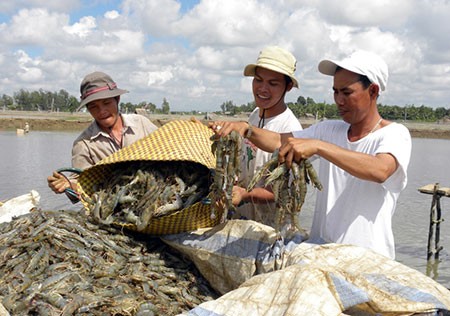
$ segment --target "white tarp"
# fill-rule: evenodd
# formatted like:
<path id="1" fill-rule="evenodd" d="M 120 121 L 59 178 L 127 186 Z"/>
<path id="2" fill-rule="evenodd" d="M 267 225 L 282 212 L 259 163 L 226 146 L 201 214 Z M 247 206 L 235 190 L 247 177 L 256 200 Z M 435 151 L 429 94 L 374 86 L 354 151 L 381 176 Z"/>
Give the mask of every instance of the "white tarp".
<path id="1" fill-rule="evenodd" d="M 214 288 L 225 294 L 216 300 L 203 303 L 184 315 L 195 316 L 272 315 L 409 315 L 417 314 L 438 315 L 440 311 L 446 316 L 450 307 L 450 291 L 435 281 L 421 273 L 402 264 L 364 248 L 354 246 L 334 244 L 315 245 L 304 242 L 297 236 L 291 239 L 277 242 L 272 228 L 252 221 L 231 221 L 209 230 L 166 236 L 163 240 L 191 258 L 201 272 Z"/>
<path id="2" fill-rule="evenodd" d="M 0 316 L 10 316 L 10 314 L 2 304 L 0 302 Z"/>
<path id="3" fill-rule="evenodd" d="M 40 196 L 38 192 L 34 190 L 31 190 L 30 193 L 25 194 L 8 200 L 0 205 L 0 223 L 12 221 L 11 220 L 13 217 L 18 216 L 25 214 L 29 212 L 34 208 L 38 206 L 40 201 Z"/>
<path id="4" fill-rule="evenodd" d="M 254 221 L 240 220 L 231 220 L 212 228 L 202 229 L 192 232 L 164 236 L 162 240 L 189 257 L 214 289 L 222 294 L 226 293 L 237 288 L 244 282 L 255 275 L 265 273 L 279 269 L 283 264 L 284 253 L 294 248 L 307 238 L 300 234 L 292 235 L 288 242 L 278 240 L 273 228 Z"/>

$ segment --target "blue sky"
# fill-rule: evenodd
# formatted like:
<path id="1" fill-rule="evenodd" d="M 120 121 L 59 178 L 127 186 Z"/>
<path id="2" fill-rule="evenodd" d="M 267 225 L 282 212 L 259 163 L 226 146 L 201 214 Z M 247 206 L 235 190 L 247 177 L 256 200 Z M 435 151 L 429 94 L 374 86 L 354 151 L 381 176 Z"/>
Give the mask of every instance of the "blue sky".
<path id="1" fill-rule="evenodd" d="M 96 16 L 100 16 L 104 14 L 104 12 L 114 10 L 118 10 L 120 7 L 123 1 L 118 0 L 90 1 L 83 0 L 81 6 L 75 11 L 71 13 L 72 22 L 77 20 L 84 16 L 91 15 Z M 181 6 L 180 12 L 184 13 L 188 11 L 194 7 L 200 1 L 196 0 L 184 0 L 179 2 Z"/>
<path id="2" fill-rule="evenodd" d="M 122 1 L 114 0 L 108 0 L 106 1 L 82 1 L 83 5 L 76 10 L 70 13 L 72 23 L 79 20 L 81 17 L 90 15 L 95 16 L 102 16 L 105 12 L 113 10 L 117 10 L 119 8 Z"/>
<path id="3" fill-rule="evenodd" d="M 255 62 L 260 49 L 269 45 L 278 45 L 291 51 L 297 58 L 297 76 L 301 87 L 288 93 L 286 101 L 295 101 L 300 96 L 311 97 L 318 102 L 333 102 L 330 78 L 317 72 L 317 63 L 324 58 L 340 58 L 357 49 L 365 49 L 377 53 L 385 59 L 390 69 L 388 88 L 379 100 L 382 104 L 450 107 L 450 43 L 447 38 L 450 33 L 450 3 L 446 0 L 398 0 L 394 2 L 353 0 L 330 1 L 324 0 L 287 0 L 282 2 L 267 0 L 210 0 L 188 1 L 166 0 L 64 0 L 18 0 L 0 2 L 0 93 L 10 95 L 21 89 L 56 91 L 63 89 L 77 97 L 80 80 L 89 72 L 99 70 L 109 73 L 119 85 L 131 92 L 122 98 L 133 103 L 151 102 L 159 106 L 165 97 L 173 110 L 219 110 L 222 103 L 230 100 L 239 105 L 252 101 L 251 79 L 242 76 L 242 70 L 246 64 Z"/>

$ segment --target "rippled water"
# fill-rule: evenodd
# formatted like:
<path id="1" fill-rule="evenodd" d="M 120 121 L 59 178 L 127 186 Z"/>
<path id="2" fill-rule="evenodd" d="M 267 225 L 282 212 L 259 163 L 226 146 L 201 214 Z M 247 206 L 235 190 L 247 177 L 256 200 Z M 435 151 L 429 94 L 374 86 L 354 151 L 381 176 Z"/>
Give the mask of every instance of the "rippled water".
<path id="1" fill-rule="evenodd" d="M 408 186 L 401 194 L 393 221 L 393 226 L 396 243 L 397 260 L 430 276 L 450 289 L 450 221 L 444 221 L 441 225 L 441 244 L 444 248 L 440 254 L 440 262 L 427 273 L 427 263 L 426 258 L 431 200 L 431 195 L 419 193 L 417 189 L 427 184 L 438 183 L 444 187 L 450 187 L 450 168 L 448 168 L 450 153 L 450 140 L 420 139 L 416 137 L 413 141 L 413 152 L 408 173 L 409 179 Z M 1 153 L 0 158 L 0 200 L 4 200 L 27 193 L 34 188 L 41 196 L 40 208 L 45 209 L 79 209 L 81 204 L 72 205 L 64 195 L 54 195 L 47 186 L 46 178 L 54 169 L 70 166 L 71 145 L 79 132 L 43 132 L 33 131 L 27 135 L 19 136 L 14 132 L 0 132 Z M 311 225 L 314 196 L 310 191 L 301 215 L 304 227 L 307 228 Z M 445 197 L 440 200 L 444 219 L 449 215 L 450 209 L 450 199 Z"/>
<path id="2" fill-rule="evenodd" d="M 20 136 L 13 132 L 0 132 L 1 155 L 0 156 L 0 200 L 5 200 L 12 197 L 28 193 L 33 189 L 37 191 L 41 196 L 40 207 L 44 209 L 50 209 L 73 208 L 72 205 L 64 195 L 56 195 L 48 188 L 46 178 L 51 175 L 52 171 L 58 168 L 71 166 L 71 151 L 72 143 L 79 133 L 51 132 L 45 132 L 33 131 L 28 134 Z"/>

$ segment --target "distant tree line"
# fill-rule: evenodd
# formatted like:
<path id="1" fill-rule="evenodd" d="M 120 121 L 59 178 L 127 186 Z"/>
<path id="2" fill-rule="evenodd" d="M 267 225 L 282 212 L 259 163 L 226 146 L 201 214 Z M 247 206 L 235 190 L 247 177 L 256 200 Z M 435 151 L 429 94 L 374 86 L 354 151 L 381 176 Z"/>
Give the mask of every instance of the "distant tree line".
<path id="1" fill-rule="evenodd" d="M 434 109 L 424 105 L 419 106 L 411 105 L 403 106 L 378 104 L 379 113 L 383 118 L 391 120 L 406 120 L 430 122 L 437 121 L 450 116 L 450 108 L 439 107 Z M 297 117 L 313 117 L 317 119 L 336 119 L 340 118 L 335 104 L 328 104 L 324 102 L 320 103 L 316 103 L 312 98 L 308 97 L 299 96 L 296 102 L 288 102 L 287 105 Z M 226 113 L 232 115 L 236 115 L 245 112 L 251 112 L 255 107 L 254 101 L 237 107 L 232 101 L 226 101 L 220 106 L 222 113 Z"/>
<path id="2" fill-rule="evenodd" d="M 58 92 L 51 92 L 42 90 L 30 92 L 22 89 L 14 93 L 12 97 L 8 95 L 3 94 L 0 100 L 0 110 L 38 111 L 53 112 L 75 112 L 81 110 L 79 101 L 76 97 L 72 96 L 65 90 L 61 90 Z M 168 101 L 164 98 L 160 108 L 150 102 L 141 102 L 138 104 L 120 102 L 121 110 L 129 113 L 133 112 L 138 108 L 144 108 L 150 113 L 159 113 L 166 114 L 170 113 L 170 106 Z"/>
<path id="3" fill-rule="evenodd" d="M 22 89 L 19 91 L 14 93 L 12 97 L 5 94 L 3 94 L 0 100 L 0 108 L 5 109 L 12 110 L 35 111 L 62 111 L 73 112 L 79 107 L 79 101 L 65 90 L 61 90 L 58 92 L 51 92 L 42 90 L 30 92 Z"/>
<path id="4" fill-rule="evenodd" d="M 65 112 L 74 112 L 81 109 L 79 107 L 80 103 L 76 97 L 72 96 L 66 91 L 52 92 L 41 90 L 30 92 L 22 89 L 10 96 L 3 94 L 0 100 L 0 109 L 7 110 Z M 378 104 L 379 111 L 382 117 L 391 120 L 406 120 L 430 122 L 437 121 L 450 116 L 450 108 L 439 107 L 433 108 L 423 105 L 418 106 L 412 105 L 403 106 Z M 330 119 L 339 118 L 335 104 L 328 104 L 324 102 L 317 103 L 310 97 L 299 96 L 296 102 L 289 102 L 287 105 L 297 117 L 313 117 L 317 119 Z M 128 113 L 132 113 L 138 108 L 145 109 L 148 113 L 167 114 L 171 113 L 169 103 L 165 97 L 159 109 L 153 102 L 142 102 L 135 104 L 129 102 L 120 104 L 121 110 Z M 235 105 L 233 101 L 229 100 L 224 102 L 220 106 L 220 110 L 215 112 L 220 114 L 234 115 L 251 112 L 255 107 L 255 102 L 239 105 Z M 186 113 L 194 113 L 198 111 L 194 110 Z"/>

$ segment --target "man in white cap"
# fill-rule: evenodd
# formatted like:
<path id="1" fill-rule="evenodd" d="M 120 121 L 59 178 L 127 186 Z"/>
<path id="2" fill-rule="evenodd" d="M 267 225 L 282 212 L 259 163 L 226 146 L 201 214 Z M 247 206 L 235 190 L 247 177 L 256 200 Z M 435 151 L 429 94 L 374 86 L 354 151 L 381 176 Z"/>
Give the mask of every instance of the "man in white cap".
<path id="1" fill-rule="evenodd" d="M 280 133 L 289 132 L 303 129 L 299 121 L 285 103 L 285 94 L 294 87 L 298 88 L 298 81 L 295 76 L 296 64 L 296 59 L 290 52 L 277 46 L 268 46 L 261 50 L 256 63 L 247 65 L 244 69 L 244 75 L 253 77 L 252 90 L 256 107 L 249 117 L 248 124 Z M 274 195 L 272 191 L 264 187 L 264 180 L 260 182 L 255 189 L 249 192 L 246 189 L 255 172 L 271 158 L 271 153 L 260 150 L 247 139 L 244 139 L 242 150 L 241 175 L 233 190 L 233 203 L 237 208 L 233 218 L 243 218 L 255 220 L 270 226 L 274 226 L 275 214 Z"/>
<path id="2" fill-rule="evenodd" d="M 82 81 L 80 86 L 81 98 L 81 106 L 85 105 L 87 109 L 94 119 L 91 125 L 80 134 L 73 144 L 72 153 L 72 167 L 79 169 L 84 169 L 93 165 L 122 148 L 131 144 L 154 131 L 158 128 L 144 116 L 135 114 L 121 114 L 119 110 L 120 96 L 129 91 L 117 88 L 117 85 L 108 74 L 101 72 L 94 72 L 87 75 Z M 69 189 L 75 191 L 76 178 L 69 179 L 60 173 L 55 171 L 52 176 L 48 176 L 48 186 L 56 193 L 62 193 Z"/>
<path id="3" fill-rule="evenodd" d="M 383 119 L 378 112 L 377 101 L 379 94 L 386 89 L 389 68 L 379 56 L 365 51 L 357 51 L 342 61 L 322 60 L 319 64 L 319 71 L 334 78 L 333 85 L 334 97 L 339 113 L 343 120 L 327 120 L 311 126 L 305 130 L 282 134 L 273 133 L 241 123 L 233 124 L 218 122 L 211 124 L 213 131 L 217 125 L 223 126 L 217 134 L 225 135 L 234 129 L 242 135 L 251 134 L 250 140 L 261 149 L 271 152 L 279 148 L 279 162 L 286 162 L 289 167 L 294 160 L 319 158 L 319 178 L 324 188 L 317 196 L 314 217 L 309 240 L 315 243 L 325 243 L 330 242 L 355 245 L 365 247 L 391 258 L 395 258 L 395 247 L 391 223 L 399 194 L 407 185 L 407 170 L 411 153 L 411 138 L 408 129 L 403 125 Z"/>

